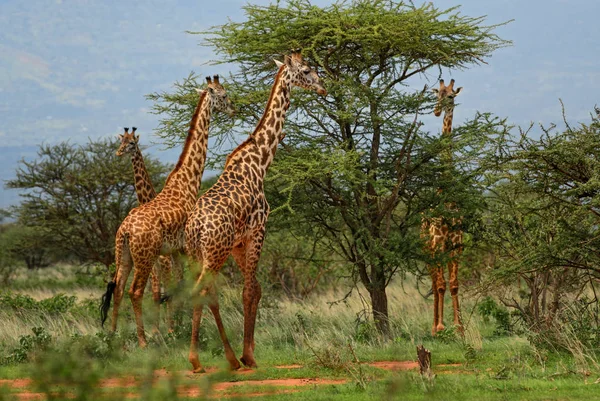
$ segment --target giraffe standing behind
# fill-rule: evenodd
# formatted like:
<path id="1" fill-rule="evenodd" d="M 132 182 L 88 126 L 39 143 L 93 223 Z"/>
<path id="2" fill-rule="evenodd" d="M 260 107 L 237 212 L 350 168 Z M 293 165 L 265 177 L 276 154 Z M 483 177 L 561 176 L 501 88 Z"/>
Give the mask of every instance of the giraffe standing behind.
<path id="1" fill-rule="evenodd" d="M 147 203 L 156 197 L 156 192 L 146 168 L 142 153 L 139 147 L 139 135 L 136 134 L 137 127 L 132 127 L 132 131 L 130 134 L 128 128 L 124 128 L 124 133 L 120 135 L 121 144 L 115 155 L 120 157 L 126 154 L 130 154 L 134 175 L 134 180 L 138 204 L 141 205 Z M 161 255 L 158 263 L 154 265 L 151 274 L 152 293 L 154 302 L 157 307 L 157 317 L 155 330 L 158 331 L 159 314 L 161 298 L 160 283 L 163 282 L 166 288 L 170 287 L 172 262 L 170 256 Z M 169 330 L 172 331 L 174 323 L 172 319 L 171 302 L 167 299 L 167 310 L 169 326 Z M 176 279 L 181 281 L 182 275 L 180 274 Z"/>
<path id="2" fill-rule="evenodd" d="M 426 241 L 426 248 L 433 258 L 450 250 L 448 263 L 450 291 L 453 307 L 454 323 L 462 335 L 463 329 L 461 321 L 458 294 L 459 287 L 458 278 L 458 267 L 463 248 L 463 233 L 460 227 L 462 222 L 460 218 L 448 219 L 441 216 L 423 220 L 421 232 Z M 461 92 L 462 87 L 454 89 L 454 78 L 447 87 L 441 79 L 439 89 L 432 89 L 437 95 L 438 100 L 434 109 L 434 114 L 438 118 L 444 110 L 442 136 L 450 136 L 452 131 L 454 104 L 454 98 Z M 444 329 L 443 320 L 444 298 L 446 287 L 446 282 L 444 274 L 444 266 L 436 262 L 436 266 L 428 266 L 431 275 L 434 300 L 434 314 L 432 330 L 432 336 Z M 450 202 L 444 206 L 455 214 L 458 210 L 456 204 Z M 447 162 L 452 162 L 451 149 L 444 156 Z"/>
<path id="3" fill-rule="evenodd" d="M 207 76 L 208 89 L 199 92 L 199 99 L 190 124 L 190 128 L 180 157 L 173 170 L 169 175 L 162 191 L 151 201 L 131 210 L 117 231 L 115 252 L 116 260 L 116 272 L 114 280 L 109 283 L 103 298 L 101 310 L 102 324 L 106 319 L 113 291 L 115 296 L 111 330 L 116 330 L 119 307 L 130 271 L 134 266 L 134 277 L 129 293 L 135 314 L 139 346 L 145 347 L 147 343 L 144 329 L 141 302 L 148 277 L 160 254 L 175 256 L 175 269 L 181 269 L 179 256 L 183 249 L 183 231 L 187 216 L 196 201 L 205 164 L 210 119 L 212 110 L 227 112 L 230 116 L 234 114 L 233 106 L 216 75 L 213 81 Z"/>
<path id="4" fill-rule="evenodd" d="M 232 254 L 244 277 L 243 301 L 244 315 L 244 343 L 241 361 L 246 366 L 257 367 L 254 357 L 254 331 L 258 304 L 261 297 L 261 287 L 256 278 L 256 268 L 261 254 L 269 208 L 264 192 L 264 178 L 275 155 L 278 144 L 282 137 L 282 129 L 289 103 L 292 86 L 313 90 L 322 95 L 327 95 L 318 76 L 303 60 L 300 51 L 294 51 L 281 63 L 276 61 L 279 67 L 265 111 L 254 132 L 227 157 L 224 170 L 215 184 L 199 198 L 186 224 L 186 253 L 201 269 L 193 292 L 199 292 L 205 297 L 214 316 L 224 347 L 226 357 L 232 369 L 238 369 L 240 365 L 228 341 L 219 311 L 218 297 L 213 281 L 228 256 Z M 194 307 L 192 326 L 192 337 L 189 356 L 194 372 L 203 372 L 197 349 L 203 305 L 199 302 Z"/>

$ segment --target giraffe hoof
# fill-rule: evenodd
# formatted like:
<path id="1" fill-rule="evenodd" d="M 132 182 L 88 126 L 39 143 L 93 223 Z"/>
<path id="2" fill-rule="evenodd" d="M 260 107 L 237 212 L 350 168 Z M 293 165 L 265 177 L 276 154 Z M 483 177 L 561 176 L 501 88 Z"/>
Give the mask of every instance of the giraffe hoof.
<path id="1" fill-rule="evenodd" d="M 241 366 L 240 362 L 236 359 L 234 362 L 230 362 L 230 370 L 232 371 L 236 371 L 240 369 L 241 367 Z"/>
<path id="2" fill-rule="evenodd" d="M 256 368 L 258 367 L 254 359 L 247 358 L 243 357 L 241 357 L 240 360 L 244 365 L 250 368 Z"/>
<path id="3" fill-rule="evenodd" d="M 204 373 L 206 372 L 204 368 L 203 367 L 199 367 L 192 370 L 194 371 L 191 371 L 195 374 L 199 374 Z"/>

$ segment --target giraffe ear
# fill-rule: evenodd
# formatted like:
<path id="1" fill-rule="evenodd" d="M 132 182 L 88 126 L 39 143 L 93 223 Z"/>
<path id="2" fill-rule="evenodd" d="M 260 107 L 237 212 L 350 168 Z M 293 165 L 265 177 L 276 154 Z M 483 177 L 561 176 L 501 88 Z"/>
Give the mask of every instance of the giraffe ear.
<path id="1" fill-rule="evenodd" d="M 122 140 L 124 136 L 124 134 L 118 134 L 118 137 Z"/>
<path id="2" fill-rule="evenodd" d="M 139 135 L 135 135 L 134 133 L 134 138 L 136 145 L 139 141 Z"/>
<path id="3" fill-rule="evenodd" d="M 276 64 L 279 69 L 282 65 L 283 67 L 283 63 L 282 62 L 275 59 L 273 59 L 273 60 Z"/>
<path id="4" fill-rule="evenodd" d="M 435 88 L 432 88 L 431 91 L 436 94 L 440 93 L 439 92 L 439 89 Z"/>
<path id="5" fill-rule="evenodd" d="M 461 87 L 457 88 L 454 92 L 455 97 L 457 95 L 461 92 L 463 88 Z"/>

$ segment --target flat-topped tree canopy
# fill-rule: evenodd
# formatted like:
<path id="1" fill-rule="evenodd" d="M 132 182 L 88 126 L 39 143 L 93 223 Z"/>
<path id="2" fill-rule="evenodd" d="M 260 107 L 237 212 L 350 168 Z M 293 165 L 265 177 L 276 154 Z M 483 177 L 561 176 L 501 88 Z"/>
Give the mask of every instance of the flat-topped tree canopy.
<path id="1" fill-rule="evenodd" d="M 309 235 L 317 235 L 353 268 L 353 275 L 363 283 L 372 297 L 374 315 L 380 317 L 378 327 L 385 331 L 387 315 L 386 286 L 397 270 L 418 269 L 415 261 L 424 259 L 417 229 L 422 211 L 435 208 L 446 200 L 436 195 L 436 188 L 443 188 L 443 195 L 459 205 L 466 225 L 478 202 L 473 183 L 478 174 L 483 150 L 498 128 L 498 121 L 487 115 L 479 115 L 469 122 L 454 129 L 451 137 L 440 139 L 439 130 L 431 134 L 423 131 L 420 121 L 422 113 L 432 113 L 436 99 L 431 91 L 412 90 L 407 86 L 437 85 L 443 70 L 464 69 L 485 63 L 494 51 L 511 44 L 494 33 L 500 25 L 485 25 L 485 18 L 462 15 L 458 7 L 440 9 L 429 3 L 418 6 L 408 2 L 353 0 L 320 7 L 303 0 L 292 0 L 267 6 L 245 5 L 246 21 L 230 21 L 203 32 L 192 32 L 203 37 L 202 45 L 211 47 L 216 55 L 215 63 L 232 63 L 238 67 L 227 80 L 228 89 L 238 108 L 238 120 L 242 124 L 232 131 L 242 139 L 259 122 L 277 68 L 273 59 L 281 61 L 291 50 L 301 48 L 303 58 L 317 69 L 329 94 L 323 97 L 302 90 L 294 94 L 283 131 L 287 135 L 271 169 L 265 189 L 275 217 L 280 209 L 294 210 L 281 218 L 281 224 L 292 230 L 306 229 Z M 150 99 L 157 101 L 154 111 L 165 116 L 157 132 L 167 140 L 179 140 L 176 128 L 185 123 L 190 106 L 183 88 L 175 93 L 151 94 Z M 213 128 L 225 137 L 231 134 L 233 126 L 216 121 Z M 444 162 L 440 156 L 451 144 L 452 164 Z M 182 83 L 182 88 L 195 80 L 193 76 Z M 216 168 L 222 167 L 222 158 L 217 158 Z"/>

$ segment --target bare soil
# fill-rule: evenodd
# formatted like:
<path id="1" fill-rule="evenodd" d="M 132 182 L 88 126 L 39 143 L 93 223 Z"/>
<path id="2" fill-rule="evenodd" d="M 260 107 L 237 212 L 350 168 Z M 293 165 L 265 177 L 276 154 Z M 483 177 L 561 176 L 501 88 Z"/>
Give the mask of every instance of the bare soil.
<path id="1" fill-rule="evenodd" d="M 348 379 L 293 378 L 295 379 L 288 379 L 245 380 L 215 383 L 211 388 L 214 397 L 227 398 L 239 396 L 250 397 L 256 397 L 274 394 L 286 394 L 301 391 L 298 387 L 345 384 Z M 6 386 L 13 390 L 19 390 L 11 394 L 21 401 L 46 400 L 45 394 L 32 392 L 32 380 L 28 378 L 20 378 L 18 379 L 6 379 L 0 380 L 0 387 Z M 414 361 L 377 361 L 364 364 L 389 371 L 418 370 L 418 363 Z M 104 388 L 121 388 L 125 389 L 137 387 L 141 382 L 140 377 L 129 376 L 102 379 L 100 386 Z M 178 392 L 181 396 L 196 397 L 203 394 L 203 390 L 196 385 L 188 383 L 178 387 Z M 234 390 L 243 386 L 264 386 L 273 388 L 260 392 L 248 393 L 238 392 Z M 174 373 L 162 369 L 154 371 L 154 379 L 157 380 L 163 377 L 170 377 Z M 181 371 L 174 374 L 191 379 L 199 376 L 188 371 Z M 304 366 L 296 364 L 274 366 L 279 369 L 298 369 Z M 252 369 L 245 368 L 231 373 L 235 375 L 244 375 L 252 373 Z M 208 367 L 205 372 L 212 373 L 219 371 L 218 367 Z M 126 398 L 138 398 L 138 393 L 126 393 Z M 440 367 L 449 367 L 460 366 L 460 364 L 450 364 L 446 365 L 436 365 Z M 437 373 L 451 373 L 443 370 Z"/>

